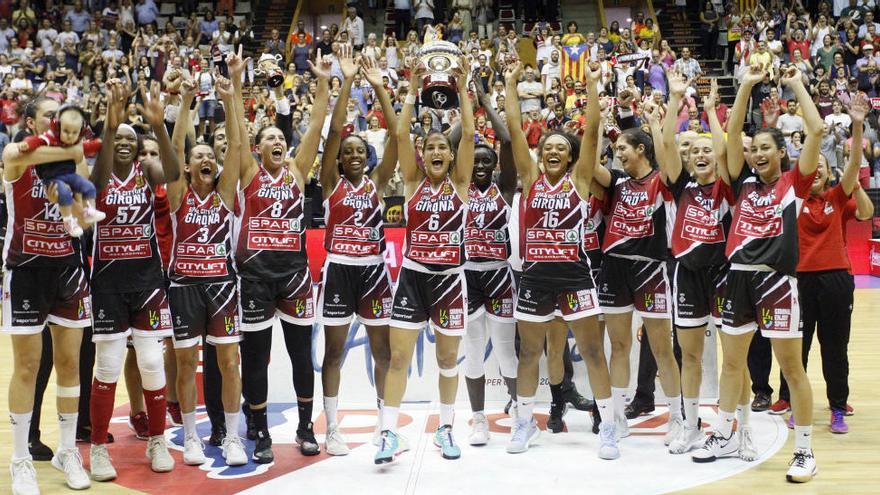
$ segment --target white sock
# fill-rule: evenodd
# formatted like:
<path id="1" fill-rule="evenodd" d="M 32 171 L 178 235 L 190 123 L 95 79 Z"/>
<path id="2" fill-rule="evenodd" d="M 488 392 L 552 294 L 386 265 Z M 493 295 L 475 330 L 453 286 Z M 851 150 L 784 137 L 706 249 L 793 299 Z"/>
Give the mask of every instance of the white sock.
<path id="1" fill-rule="evenodd" d="M 684 404 L 686 420 L 686 423 L 689 428 L 695 429 L 698 427 L 699 415 L 699 398 L 691 398 L 685 397 L 684 400 L 685 404 Z"/>
<path id="2" fill-rule="evenodd" d="M 614 410 L 613 401 L 610 397 L 605 399 L 594 399 L 601 418 L 601 423 L 613 423 L 614 419 Z"/>
<path id="3" fill-rule="evenodd" d="M 10 413 L 10 418 L 13 441 L 13 450 L 12 459 L 16 460 L 30 457 L 28 446 L 28 442 L 29 432 L 32 415 L 32 411 L 25 413 Z"/>
<path id="4" fill-rule="evenodd" d="M 682 416 L 681 395 L 677 395 L 679 396 L 668 397 L 668 404 L 670 416 L 671 419 L 677 419 L 681 420 Z"/>
<path id="5" fill-rule="evenodd" d="M 615 417 L 625 418 L 626 393 L 627 389 L 623 388 L 611 387 L 612 396 L 614 412 Z"/>
<path id="6" fill-rule="evenodd" d="M 197 437 L 196 422 L 196 415 L 195 411 L 187 413 L 182 411 L 182 417 L 184 429 L 185 436 L 196 435 Z"/>
<path id="7" fill-rule="evenodd" d="M 454 417 L 454 404 L 446 404 L 440 403 L 440 426 L 452 425 Z"/>
<path id="8" fill-rule="evenodd" d="M 736 416 L 737 422 L 739 427 L 746 426 L 749 424 L 750 414 L 750 404 L 740 405 L 736 406 Z"/>
<path id="9" fill-rule="evenodd" d="M 224 412 L 224 414 L 227 431 L 231 434 L 238 436 L 239 426 L 239 411 L 231 412 Z"/>
<path id="10" fill-rule="evenodd" d="M 811 449 L 812 425 L 807 426 L 803 426 L 795 425 L 795 446 L 796 450 L 810 451 Z"/>
<path id="11" fill-rule="evenodd" d="M 74 412 L 72 413 L 59 413 L 59 426 L 60 430 L 59 435 L 59 450 L 73 449 L 75 448 L 77 419 L 78 419 L 78 412 Z"/>
<path id="12" fill-rule="evenodd" d="M 396 433 L 397 431 L 397 424 L 399 413 L 399 407 L 387 406 L 383 406 L 381 412 L 381 431 L 389 430 Z"/>
<path id="13" fill-rule="evenodd" d="M 716 431 L 725 438 L 730 438 L 732 433 L 733 424 L 734 418 L 734 412 L 728 412 L 721 410 L 723 411 L 719 411 L 719 416 L 718 423 L 716 427 Z"/>
<path id="14" fill-rule="evenodd" d="M 328 430 L 332 427 L 337 426 L 337 413 L 338 397 L 334 397 L 324 396 L 323 400 L 325 419 L 326 417 L 326 423 Z"/>
<path id="15" fill-rule="evenodd" d="M 384 399 L 380 398 L 377 398 L 377 409 L 381 411 L 384 407 Z"/>
<path id="16" fill-rule="evenodd" d="M 527 397 L 517 395 L 517 406 L 518 410 L 517 414 L 518 418 L 521 418 L 530 421 L 533 419 L 533 412 L 535 400 L 535 396 Z"/>

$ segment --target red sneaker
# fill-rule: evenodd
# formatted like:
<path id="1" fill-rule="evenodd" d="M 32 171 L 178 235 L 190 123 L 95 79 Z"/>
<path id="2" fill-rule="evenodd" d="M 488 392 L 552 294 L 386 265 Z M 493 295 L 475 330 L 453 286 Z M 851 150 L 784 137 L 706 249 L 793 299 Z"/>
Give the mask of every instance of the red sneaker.
<path id="1" fill-rule="evenodd" d="M 169 422 L 174 426 L 182 426 L 182 416 L 180 406 L 178 402 L 173 402 L 167 401 L 167 414 Z"/>
<path id="2" fill-rule="evenodd" d="M 772 415 L 781 415 L 787 413 L 791 411 L 791 409 L 789 401 L 783 399 L 779 399 L 769 407 L 768 413 Z"/>
<path id="3" fill-rule="evenodd" d="M 847 416 L 853 416 L 854 414 L 854 410 L 852 406 L 848 403 L 846 405 L 846 409 L 844 415 Z"/>
<path id="4" fill-rule="evenodd" d="M 129 426 L 134 432 L 136 437 L 140 440 L 147 440 L 150 438 L 149 431 L 148 416 L 144 411 L 135 415 L 129 417 Z"/>

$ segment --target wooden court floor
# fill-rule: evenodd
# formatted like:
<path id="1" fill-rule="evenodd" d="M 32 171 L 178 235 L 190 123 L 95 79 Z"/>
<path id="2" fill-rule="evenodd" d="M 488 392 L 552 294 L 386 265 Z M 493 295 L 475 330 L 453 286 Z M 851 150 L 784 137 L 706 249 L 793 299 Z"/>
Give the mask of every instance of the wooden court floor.
<path id="1" fill-rule="evenodd" d="M 847 418 L 851 433 L 844 435 L 832 435 L 828 430 L 829 414 L 821 371 L 818 345 L 814 343 L 808 372 L 813 384 L 814 394 L 814 449 L 819 465 L 819 474 L 810 484 L 794 485 L 785 482 L 784 475 L 792 448 L 792 439 L 771 459 L 736 476 L 688 490 L 691 494 L 756 494 L 783 493 L 812 494 L 880 494 L 880 465 L 878 451 L 880 444 L 880 386 L 877 379 L 880 374 L 880 289 L 856 289 L 850 352 L 850 403 L 855 407 L 855 415 Z M 9 472 L 6 468 L 11 452 L 7 402 L 2 400 L 0 407 L 0 494 L 9 493 Z M 57 424 L 55 420 L 54 383 L 50 382 L 44 403 L 42 432 L 44 442 L 54 448 L 57 443 Z M 43 494 L 73 493 L 62 488 L 64 478 L 47 463 L 36 463 Z M 0 340 L 0 385 L 6 390 L 11 372 L 11 345 L 9 337 L 3 336 Z M 112 484 L 94 483 L 90 493 L 101 494 L 138 493 Z M 117 406 L 125 402 L 125 387 L 118 386 Z M 574 482 L 576 475 L 572 472 L 572 485 L 582 486 L 580 481 Z M 771 377 L 779 376 L 775 368 Z"/>

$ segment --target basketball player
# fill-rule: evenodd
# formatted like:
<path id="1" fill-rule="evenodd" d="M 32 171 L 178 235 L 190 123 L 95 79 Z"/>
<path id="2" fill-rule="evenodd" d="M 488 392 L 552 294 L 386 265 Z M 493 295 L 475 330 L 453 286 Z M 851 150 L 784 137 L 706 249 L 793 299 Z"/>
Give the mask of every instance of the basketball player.
<path id="1" fill-rule="evenodd" d="M 384 202 L 380 195 L 394 173 L 397 161 L 396 116 L 389 96 L 383 85 L 381 71 L 374 60 L 363 57 L 361 71 L 379 99 L 388 129 L 384 153 L 380 164 L 368 173 L 369 144 L 356 133 L 342 137 L 351 87 L 358 68 L 352 56 L 352 47 L 344 43 L 341 47 L 340 66 L 345 78 L 340 95 L 336 102 L 324 148 L 320 180 L 323 185 L 325 224 L 325 246 L 328 256 L 323 268 L 318 304 L 319 321 L 324 325 L 325 351 L 322 369 L 323 400 L 327 426 L 325 445 L 327 453 L 333 455 L 347 455 L 349 450 L 338 428 L 337 410 L 341 368 L 350 325 L 355 318 L 365 326 L 374 363 L 374 374 L 380 415 L 385 380 L 390 358 L 388 327 L 391 315 L 391 288 L 389 275 L 384 262 L 385 241 L 382 214 Z"/>
<path id="2" fill-rule="evenodd" d="M 753 137 L 749 166 L 744 168 L 741 135 L 747 103 L 752 89 L 765 75 L 760 66 L 752 65 L 742 79 L 728 127 L 727 166 L 735 197 L 735 210 L 726 250 L 731 266 L 727 282 L 721 337 L 724 357 L 720 385 L 719 422 L 713 434 L 692 457 L 695 462 L 707 462 L 738 452 L 740 440 L 732 428 L 737 397 L 741 394 L 748 349 L 754 332 L 758 329 L 770 339 L 781 369 L 790 385 L 795 419 L 795 451 L 787 475 L 788 481 L 809 482 L 818 470 L 811 448 L 812 422 L 812 391 L 801 360 L 800 306 L 797 283 L 794 277 L 798 259 L 798 236 L 797 217 L 816 175 L 823 122 L 795 66 L 784 67 L 782 80 L 794 93 L 803 111 L 807 137 L 796 165 L 790 169 L 784 138 L 776 128 L 759 129 Z"/>
<path id="3" fill-rule="evenodd" d="M 465 261 L 464 232 L 469 187 L 474 163 L 474 139 L 462 138 L 456 152 L 452 149 L 449 139 L 440 132 L 431 131 L 424 140 L 421 152 L 423 168 L 419 166 L 407 123 L 411 121 L 416 95 L 426 68 L 420 65 L 412 70 L 409 93 L 398 118 L 397 138 L 400 167 L 405 184 L 407 231 L 404 258 L 394 299 L 390 335 L 391 360 L 385 383 L 385 404 L 382 411 L 380 445 L 374 459 L 375 464 L 390 463 L 398 451 L 399 441 L 396 430 L 400 404 L 405 391 L 408 370 L 420 331 L 428 323 L 436 335 L 436 357 L 440 373 L 440 421 L 434 436 L 434 444 L 440 448 L 443 459 L 458 459 L 461 453 L 452 433 L 455 398 L 458 384 L 457 361 L 460 341 L 466 330 L 467 295 L 463 267 Z M 472 137 L 475 131 L 473 110 L 468 92 L 468 57 L 462 57 L 456 73 L 463 136 Z"/>
<path id="4" fill-rule="evenodd" d="M 198 363 L 198 344 L 203 336 L 215 345 L 219 367 L 222 375 L 222 394 L 227 431 L 221 446 L 227 465 L 232 466 L 247 464 L 247 457 L 237 431 L 241 382 L 238 367 L 238 344 L 240 340 L 236 286 L 231 255 L 232 239 L 231 233 L 233 210 L 241 155 L 248 153 L 246 148 L 228 147 L 224 170 L 219 174 L 212 147 L 202 144 L 192 147 L 184 161 L 185 138 L 191 123 L 191 106 L 196 87 L 194 81 L 188 80 L 181 85 L 182 101 L 180 115 L 174 128 L 173 139 L 182 169 L 178 180 L 168 184 L 167 193 L 171 212 L 174 238 L 169 273 L 171 284 L 169 294 L 174 330 L 174 342 L 177 364 L 177 389 L 184 427 L 184 464 L 201 465 L 206 461 L 201 440 L 196 430 L 196 401 L 195 374 Z M 223 102 L 230 122 L 241 119 L 233 102 L 235 95 L 229 80 L 217 76 L 215 87 Z M 238 130 L 234 125 L 227 128 L 231 140 Z"/>
<path id="5" fill-rule="evenodd" d="M 170 181 L 177 181 L 180 175 L 178 161 L 165 126 L 158 82 L 153 83 L 149 94 L 144 95 L 143 112 L 159 142 L 159 160 L 138 161 L 138 138 L 134 129 L 122 122 L 129 95 L 124 81 L 112 81 L 103 141 L 108 144 L 102 147 L 92 173 L 93 182 L 100 185 L 97 200 L 98 207 L 107 216 L 94 227 L 92 283 L 94 318 L 93 340 L 96 346 L 96 367 L 90 402 L 92 433 L 90 464 L 92 478 L 97 481 L 109 481 L 117 477 L 105 443 L 114 404 L 116 386 L 125 358 L 127 337 L 131 336 L 136 353 L 147 414 L 150 421 L 147 454 L 154 472 L 168 472 L 175 466 L 165 441 L 166 380 L 161 339 L 172 334 L 171 320 L 155 227 L 153 204 L 155 186 Z"/>

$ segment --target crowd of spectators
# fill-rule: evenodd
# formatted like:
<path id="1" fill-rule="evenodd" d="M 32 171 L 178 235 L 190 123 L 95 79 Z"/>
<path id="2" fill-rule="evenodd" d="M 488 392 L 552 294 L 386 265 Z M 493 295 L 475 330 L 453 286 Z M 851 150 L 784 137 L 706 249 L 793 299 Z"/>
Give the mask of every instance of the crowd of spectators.
<path id="1" fill-rule="evenodd" d="M 89 112 L 91 132 L 100 135 L 106 106 L 105 81 L 122 76 L 140 87 L 173 69 L 190 73 L 202 87 L 199 106 L 199 139 L 210 140 L 212 132 L 225 116 L 213 93 L 213 77 L 224 70 L 224 54 L 241 46 L 246 57 L 258 58 L 263 53 L 282 56 L 284 77 L 281 92 L 272 92 L 251 68 L 246 75 L 253 88 L 245 104 L 252 135 L 274 119 L 274 99 L 288 97 L 293 109 L 293 148 L 307 127 L 316 87 L 308 65 L 320 53 L 332 59 L 331 105 L 335 104 L 344 79 L 336 58 L 342 44 L 351 44 L 359 55 L 375 58 L 384 74 L 385 86 L 398 110 L 411 90 L 407 83 L 410 68 L 416 64 L 426 25 L 432 25 L 471 58 L 474 84 L 479 84 L 492 106 L 504 112 L 503 70 L 531 43 L 537 60 L 528 62 L 519 90 L 523 119 L 530 145 L 536 146 L 544 130 L 562 128 L 576 132 L 582 123 L 586 92 L 583 82 L 562 74 L 562 47 L 586 44 L 588 57 L 602 66 L 601 92 L 614 99 L 616 123 L 621 128 L 640 126 L 644 102 L 665 104 L 667 70 L 674 67 L 694 82 L 677 112 L 680 129 L 702 132 L 709 128 L 697 86 L 708 69 L 703 60 L 722 59 L 722 75 L 734 76 L 729 84 L 750 64 L 760 64 L 768 76 L 755 87 L 750 104 L 750 126 L 779 126 L 789 141 L 789 152 L 796 156 L 803 140 L 803 120 L 790 92 L 779 84 L 780 66 L 793 63 L 801 71 L 827 124 L 822 150 L 834 169 L 841 168 L 850 146 L 846 106 L 857 90 L 878 97 L 880 56 L 874 56 L 875 46 L 880 50 L 880 24 L 874 22 L 875 0 L 849 0 L 848 6 L 821 2 L 812 14 L 797 0 L 760 1 L 753 11 L 740 13 L 739 2 L 721 3 L 713 0 L 699 4 L 699 15 L 682 10 L 668 13 L 673 17 L 690 15 L 701 41 L 698 55 L 687 46 L 673 47 L 644 12 L 634 12 L 630 23 L 613 22 L 595 32 L 583 32 L 575 22 L 567 22 L 559 33 L 549 23 L 537 22 L 528 34 L 496 20 L 493 0 L 389 0 L 395 16 L 395 29 L 388 32 L 367 31 L 358 1 L 348 8 L 339 22 L 313 30 L 301 20 L 289 36 L 273 29 L 258 41 L 247 19 L 235 21 L 232 2 L 220 0 L 212 10 L 196 11 L 197 2 L 176 2 L 179 15 L 187 16 L 185 24 L 159 23 L 159 10 L 154 0 L 96 0 L 70 3 L 17 1 L 12 5 L 0 1 L 0 149 L 20 127 L 21 101 L 39 94 L 81 106 Z M 351 131 L 361 133 L 381 157 L 387 132 L 378 100 L 369 84 L 357 77 L 347 111 Z M 457 110 L 439 111 L 423 106 L 411 126 L 416 143 L 430 129 L 447 130 L 458 120 Z M 876 112 L 871 113 L 865 135 L 864 184 L 880 158 Z M 481 110 L 477 110 L 478 138 L 494 146 L 494 132 Z M 134 96 L 127 121 L 143 133 L 149 130 L 138 111 L 140 94 Z M 716 108 L 722 124 L 726 125 L 728 106 L 722 103 Z M 401 183 L 393 180 L 387 195 L 400 195 Z M 165 118 L 171 126 L 177 116 L 170 104 Z"/>

